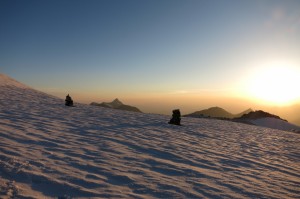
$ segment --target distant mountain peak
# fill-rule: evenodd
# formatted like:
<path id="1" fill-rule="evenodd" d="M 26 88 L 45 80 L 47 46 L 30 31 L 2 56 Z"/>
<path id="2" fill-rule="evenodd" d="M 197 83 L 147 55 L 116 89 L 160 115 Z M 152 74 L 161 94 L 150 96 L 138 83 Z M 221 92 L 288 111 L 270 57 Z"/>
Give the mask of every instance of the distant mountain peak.
<path id="1" fill-rule="evenodd" d="M 114 106 L 118 106 L 125 105 L 117 98 L 114 100 L 113 100 L 110 104 Z"/>
<path id="2" fill-rule="evenodd" d="M 256 110 L 258 111 L 252 111 L 248 113 L 241 116 L 240 119 L 253 119 L 268 118 L 273 118 L 285 121 L 288 121 L 286 120 L 285 120 L 276 115 L 272 114 L 269 113 L 261 110 Z"/>
<path id="3" fill-rule="evenodd" d="M 108 108 L 116 109 L 121 110 L 131 111 L 136 112 L 143 112 L 138 109 L 138 108 L 131 106 L 123 104 L 118 98 L 115 99 L 111 102 L 104 102 L 100 103 L 92 102 L 90 105 L 103 107 Z"/>
<path id="4" fill-rule="evenodd" d="M 251 112 L 253 112 L 253 109 L 250 108 L 240 113 L 235 115 L 235 118 L 238 118 L 242 116 Z"/>
<path id="5" fill-rule="evenodd" d="M 222 110 L 222 111 L 226 109 L 220 108 L 222 107 L 214 106 L 216 107 L 211 107 L 205 110 Z"/>
<path id="6" fill-rule="evenodd" d="M 193 113 L 187 115 L 185 116 L 194 117 L 217 117 L 228 118 L 232 118 L 233 116 L 232 114 L 223 109 L 219 107 L 215 106 L 216 107 L 213 107 L 199 111 L 197 111 Z"/>
<path id="7" fill-rule="evenodd" d="M 252 111 L 250 108 L 246 110 L 241 113 L 237 114 L 233 114 L 220 107 L 216 106 L 214 107 L 210 107 L 210 108 L 199 111 L 192 113 L 185 116 L 192 117 L 205 117 L 222 118 L 226 118 L 231 119 L 237 117 L 239 117 L 243 115 Z"/>

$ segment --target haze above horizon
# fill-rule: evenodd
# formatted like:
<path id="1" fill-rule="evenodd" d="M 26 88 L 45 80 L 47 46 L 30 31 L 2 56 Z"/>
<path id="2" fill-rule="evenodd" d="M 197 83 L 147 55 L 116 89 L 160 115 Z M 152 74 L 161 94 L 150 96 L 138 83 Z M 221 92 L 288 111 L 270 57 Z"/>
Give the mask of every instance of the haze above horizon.
<path id="1" fill-rule="evenodd" d="M 122 1 L 118 0 L 108 1 L 66 1 L 31 1 L 1 0 L 0 5 L 0 72 L 8 75 L 36 89 L 61 97 L 70 93 L 75 100 L 86 103 L 108 101 L 118 97 L 128 103 L 132 103 L 148 112 L 163 112 L 171 107 L 184 108 L 188 110 L 217 105 L 234 112 L 238 112 L 255 104 L 281 106 L 300 103 L 299 87 L 300 83 L 300 1 L 294 0 L 239 1 L 235 0 L 221 1 L 198 1 L 194 0 L 182 1 L 173 0 L 157 1 Z"/>

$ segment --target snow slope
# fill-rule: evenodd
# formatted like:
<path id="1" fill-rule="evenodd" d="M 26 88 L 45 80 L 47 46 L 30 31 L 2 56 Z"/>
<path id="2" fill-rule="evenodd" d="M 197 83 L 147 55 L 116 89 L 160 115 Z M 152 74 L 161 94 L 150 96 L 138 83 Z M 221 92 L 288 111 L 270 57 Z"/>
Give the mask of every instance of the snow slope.
<path id="1" fill-rule="evenodd" d="M 21 88 L 28 89 L 29 87 L 11 78 L 10 77 L 3 74 L 0 74 L 0 86 L 11 86 Z"/>
<path id="2" fill-rule="evenodd" d="M 292 124 L 280 119 L 272 118 L 259 118 L 261 119 L 251 120 L 249 121 L 254 124 L 254 125 L 266 127 L 276 129 L 287 131 L 291 131 L 300 132 L 300 127 Z"/>
<path id="3" fill-rule="evenodd" d="M 300 138 L 299 134 L 219 120 L 188 118 L 182 118 L 182 126 L 176 126 L 168 125 L 169 117 L 160 115 L 147 114 L 92 107 L 88 105 L 78 104 L 74 107 L 65 107 L 63 100 L 34 90 L 16 83 L 12 79 L 0 76 L 0 198 L 161 198 L 300 198 Z"/>

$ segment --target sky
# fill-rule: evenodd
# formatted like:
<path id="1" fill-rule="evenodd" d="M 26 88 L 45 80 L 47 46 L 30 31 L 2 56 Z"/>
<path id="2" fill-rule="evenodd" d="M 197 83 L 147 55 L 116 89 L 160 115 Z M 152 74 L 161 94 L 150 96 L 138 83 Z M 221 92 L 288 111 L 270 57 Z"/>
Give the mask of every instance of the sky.
<path id="1" fill-rule="evenodd" d="M 233 112 L 240 112 L 257 104 L 279 106 L 300 103 L 300 0 L 253 0 L 249 1 L 231 0 L 142 0 L 69 0 L 35 0 L 0 0 L 0 72 L 10 76 L 34 88 L 63 98 L 69 93 L 75 101 L 84 103 L 108 101 L 118 98 L 126 104 L 135 105 L 145 112 L 168 113 L 173 108 L 180 108 L 186 113 L 214 106 L 221 106 Z"/>

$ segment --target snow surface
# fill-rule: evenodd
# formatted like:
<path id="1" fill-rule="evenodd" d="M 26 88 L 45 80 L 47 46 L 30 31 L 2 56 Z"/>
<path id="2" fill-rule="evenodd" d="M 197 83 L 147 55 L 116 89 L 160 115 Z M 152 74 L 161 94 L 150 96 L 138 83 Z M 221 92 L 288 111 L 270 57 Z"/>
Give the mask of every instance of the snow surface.
<path id="1" fill-rule="evenodd" d="M 29 88 L 29 87 L 11 78 L 10 77 L 3 74 L 0 74 L 0 86 L 12 86 L 27 89 L 25 88 Z"/>
<path id="2" fill-rule="evenodd" d="M 294 198 L 300 198 L 300 134 L 220 120 L 189 118 L 182 118 L 182 126 L 174 126 L 166 123 L 171 119 L 167 116 L 122 111 L 74 103 L 76 107 L 64 107 L 64 100 L 34 90 L 22 85 L 18 85 L 12 80 L 0 76 L 0 198 L 161 198 Z"/>
<path id="3" fill-rule="evenodd" d="M 249 121 L 254 124 L 254 125 L 266 127 L 276 129 L 287 131 L 295 131 L 300 132 L 300 127 L 289 123 L 285 121 L 275 118 L 262 118 L 258 119 Z"/>

